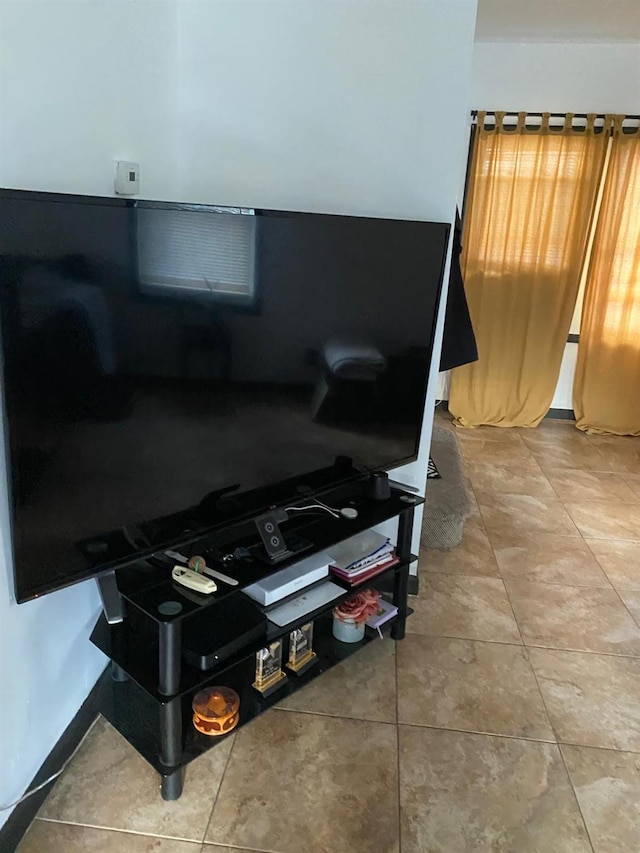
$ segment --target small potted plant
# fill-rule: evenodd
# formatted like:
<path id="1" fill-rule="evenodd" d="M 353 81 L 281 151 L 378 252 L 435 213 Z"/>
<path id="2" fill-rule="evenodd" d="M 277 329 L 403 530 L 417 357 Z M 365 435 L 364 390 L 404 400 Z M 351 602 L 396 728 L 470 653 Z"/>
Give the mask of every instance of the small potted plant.
<path id="1" fill-rule="evenodd" d="M 365 630 L 365 621 L 378 611 L 380 596 L 378 592 L 372 589 L 365 589 L 347 598 L 333 610 L 333 636 L 342 642 L 353 643 L 362 640 Z"/>

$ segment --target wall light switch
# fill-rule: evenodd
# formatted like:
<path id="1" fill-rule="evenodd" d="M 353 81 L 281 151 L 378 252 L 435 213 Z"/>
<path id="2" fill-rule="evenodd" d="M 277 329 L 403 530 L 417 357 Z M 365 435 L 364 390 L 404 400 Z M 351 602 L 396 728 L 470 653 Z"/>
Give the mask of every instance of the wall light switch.
<path id="1" fill-rule="evenodd" d="M 126 161 L 116 161 L 115 192 L 121 195 L 134 195 L 140 192 L 140 187 L 139 172 L 140 168 L 138 163 Z"/>

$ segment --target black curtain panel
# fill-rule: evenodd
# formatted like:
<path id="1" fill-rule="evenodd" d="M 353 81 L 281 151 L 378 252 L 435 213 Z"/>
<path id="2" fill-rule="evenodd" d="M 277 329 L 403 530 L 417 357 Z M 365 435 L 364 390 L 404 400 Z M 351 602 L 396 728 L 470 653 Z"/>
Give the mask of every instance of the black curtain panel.
<path id="1" fill-rule="evenodd" d="M 460 257 L 462 250 L 462 222 L 456 209 L 456 220 L 453 235 L 453 244 L 451 264 L 440 365 L 440 371 L 446 371 L 478 360 L 478 353 L 476 341 L 465 292 L 460 263 Z"/>

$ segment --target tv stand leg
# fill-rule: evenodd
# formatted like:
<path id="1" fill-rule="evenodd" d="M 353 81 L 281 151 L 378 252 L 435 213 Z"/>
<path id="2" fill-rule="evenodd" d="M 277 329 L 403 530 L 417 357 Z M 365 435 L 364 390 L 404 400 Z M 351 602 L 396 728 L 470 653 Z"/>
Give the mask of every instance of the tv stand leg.
<path id="1" fill-rule="evenodd" d="M 411 545 L 414 517 L 414 508 L 410 507 L 399 515 L 399 520 L 396 553 L 401 560 L 408 561 L 411 556 Z M 406 611 L 408 604 L 408 594 L 409 564 L 396 573 L 394 582 L 393 603 L 402 611 Z M 406 617 L 396 622 L 391 631 L 391 637 L 395 640 L 404 640 Z"/>
<path id="2" fill-rule="evenodd" d="M 183 789 L 184 773 L 184 769 L 181 768 L 167 776 L 163 776 L 161 782 L 161 795 L 163 800 L 168 801 L 175 801 L 181 796 Z"/>
<path id="3" fill-rule="evenodd" d="M 167 767 L 168 773 L 162 776 L 162 798 L 166 800 L 175 800 L 179 798 L 182 792 L 183 780 L 183 769 L 177 767 L 182 755 L 182 716 L 181 699 L 178 697 L 160 706 L 160 761 Z M 172 766 L 177 769 L 171 771 Z"/>
<path id="4" fill-rule="evenodd" d="M 181 678 L 181 627 L 180 622 L 162 622 L 159 626 L 159 656 L 158 660 L 159 670 L 159 692 L 166 696 L 170 696 L 178 692 Z"/>
<path id="5" fill-rule="evenodd" d="M 396 573 L 394 585 L 393 602 L 401 611 L 406 610 L 408 598 L 408 589 L 409 567 L 407 566 Z M 397 620 L 393 626 L 391 632 L 391 637 L 395 640 L 402 640 L 405 636 L 405 630 L 406 618 L 402 618 Z"/>

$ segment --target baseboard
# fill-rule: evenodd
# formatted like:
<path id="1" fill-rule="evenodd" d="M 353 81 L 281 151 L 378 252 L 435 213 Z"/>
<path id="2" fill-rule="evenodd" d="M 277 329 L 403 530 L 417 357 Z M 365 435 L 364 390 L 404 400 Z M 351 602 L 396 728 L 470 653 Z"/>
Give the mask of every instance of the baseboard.
<path id="1" fill-rule="evenodd" d="M 53 748 L 28 786 L 27 790 L 36 786 L 60 769 L 82 739 L 97 716 L 98 681 Z M 10 853 L 16 849 L 46 798 L 54 782 L 16 806 L 8 819 L 0 830 L 0 850 Z"/>
<path id="2" fill-rule="evenodd" d="M 550 408 L 544 418 L 575 420 L 575 412 L 571 409 Z M 448 405 L 448 401 L 443 400 L 438 404 L 441 409 L 449 413 Z"/>
<path id="3" fill-rule="evenodd" d="M 545 418 L 575 420 L 575 414 L 573 410 L 569 409 L 551 408 L 545 416 Z"/>

